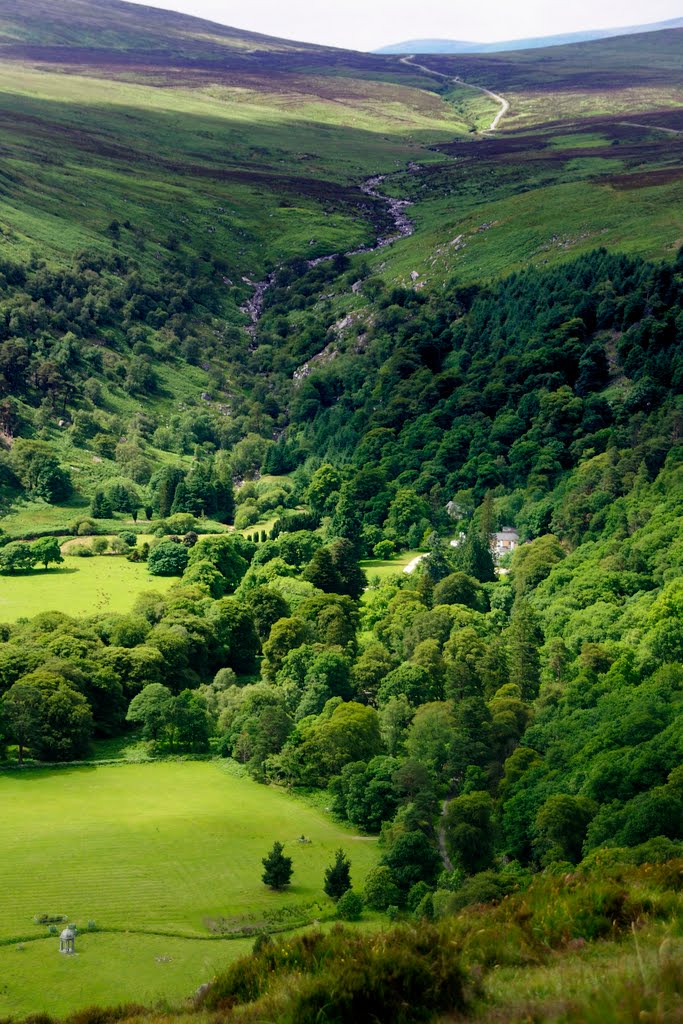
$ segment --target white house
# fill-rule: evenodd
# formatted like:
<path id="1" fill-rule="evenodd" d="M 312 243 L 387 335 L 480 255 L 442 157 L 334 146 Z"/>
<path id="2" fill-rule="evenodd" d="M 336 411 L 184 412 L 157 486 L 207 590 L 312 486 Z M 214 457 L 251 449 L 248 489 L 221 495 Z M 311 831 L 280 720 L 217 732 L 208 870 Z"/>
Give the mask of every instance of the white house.
<path id="1" fill-rule="evenodd" d="M 515 528 L 511 527 L 503 527 L 501 531 L 497 532 L 492 535 L 491 548 L 495 559 L 499 559 L 510 552 L 514 551 L 519 545 L 519 535 Z"/>

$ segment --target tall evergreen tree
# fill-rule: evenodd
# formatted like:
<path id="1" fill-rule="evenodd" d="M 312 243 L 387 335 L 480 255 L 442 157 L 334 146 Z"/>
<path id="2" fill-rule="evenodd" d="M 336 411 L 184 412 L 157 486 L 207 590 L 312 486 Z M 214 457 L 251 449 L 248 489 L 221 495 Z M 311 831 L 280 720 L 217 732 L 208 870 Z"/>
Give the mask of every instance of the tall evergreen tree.
<path id="1" fill-rule="evenodd" d="M 367 585 L 367 578 L 360 565 L 357 555 L 357 549 L 348 539 L 341 539 L 334 542 L 330 547 L 330 551 L 334 567 L 341 581 L 341 588 L 338 592 L 350 596 L 355 600 L 359 599 Z"/>
<path id="2" fill-rule="evenodd" d="M 470 529 L 465 543 L 456 549 L 454 560 L 458 569 L 482 583 L 496 581 L 495 568 L 488 540 L 484 540 L 480 534 Z"/>
<path id="3" fill-rule="evenodd" d="M 340 575 L 334 563 L 330 547 L 324 547 L 317 550 L 303 573 L 303 579 L 311 583 L 316 587 L 326 593 L 343 593 L 343 583 Z"/>
<path id="4" fill-rule="evenodd" d="M 177 486 L 184 477 L 183 471 L 176 467 L 170 467 L 165 469 L 159 481 L 158 490 L 159 513 L 161 518 L 166 518 L 171 512 L 175 496 Z"/>
<path id="5" fill-rule="evenodd" d="M 280 891 L 289 885 L 292 873 L 292 860 L 283 853 L 284 845 L 276 841 L 267 856 L 262 859 L 264 870 L 262 877 L 264 884 L 275 890 Z"/>
<path id="6" fill-rule="evenodd" d="M 346 855 L 342 849 L 337 849 L 334 863 L 327 868 L 325 872 L 324 891 L 330 898 L 337 902 L 345 892 L 351 889 L 351 883 L 350 870 L 351 864 Z"/>
<path id="7" fill-rule="evenodd" d="M 91 504 L 91 515 L 97 519 L 102 519 L 111 518 L 113 514 L 112 507 L 108 497 L 101 489 L 94 494 Z"/>
<path id="8" fill-rule="evenodd" d="M 540 683 L 540 663 L 539 650 L 543 643 L 543 635 L 536 616 L 529 602 L 523 599 L 515 602 L 507 634 L 509 670 L 509 681 L 519 687 L 522 697 L 527 701 L 535 698 L 538 694 Z"/>

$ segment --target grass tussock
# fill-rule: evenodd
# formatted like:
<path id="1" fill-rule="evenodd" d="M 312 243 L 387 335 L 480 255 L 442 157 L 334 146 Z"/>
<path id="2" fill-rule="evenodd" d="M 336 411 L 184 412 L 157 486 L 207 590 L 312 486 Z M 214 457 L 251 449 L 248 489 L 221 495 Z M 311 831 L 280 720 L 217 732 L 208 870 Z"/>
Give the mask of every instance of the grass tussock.
<path id="1" fill-rule="evenodd" d="M 270 1019 L 287 1024 L 317 1024 L 321 1021 L 353 1021 L 359 1024 L 375 1024 L 382 1021 L 406 1024 L 411 1021 L 429 1021 L 436 1012 L 464 1007 L 466 975 L 454 947 L 437 927 L 424 924 L 417 927 L 401 927 L 371 936 L 364 936 L 337 925 L 328 935 L 318 932 L 304 935 L 280 947 L 265 943 L 252 957 L 236 962 L 210 989 L 202 1001 L 206 1008 L 222 1011 L 235 1010 L 234 1019 L 243 1022 Z"/>

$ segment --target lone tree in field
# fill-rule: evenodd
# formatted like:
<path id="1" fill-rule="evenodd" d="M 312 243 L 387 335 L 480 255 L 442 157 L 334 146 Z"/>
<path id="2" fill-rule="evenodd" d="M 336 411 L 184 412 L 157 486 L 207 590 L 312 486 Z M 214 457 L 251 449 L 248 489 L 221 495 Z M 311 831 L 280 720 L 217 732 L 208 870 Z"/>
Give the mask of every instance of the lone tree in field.
<path id="1" fill-rule="evenodd" d="M 336 851 L 334 863 L 326 869 L 325 873 L 324 890 L 327 895 L 336 902 L 351 888 L 350 868 L 351 864 L 343 850 L 340 849 Z"/>
<path id="2" fill-rule="evenodd" d="M 275 890 L 281 891 L 289 885 L 292 873 L 292 860 L 283 854 L 283 843 L 275 842 L 272 849 L 267 856 L 261 859 L 265 869 L 261 879 L 266 885 Z"/>
<path id="3" fill-rule="evenodd" d="M 35 561 L 43 565 L 46 571 L 50 563 L 61 564 L 63 560 L 58 541 L 52 537 L 46 537 L 38 540 L 32 544 L 31 551 Z"/>

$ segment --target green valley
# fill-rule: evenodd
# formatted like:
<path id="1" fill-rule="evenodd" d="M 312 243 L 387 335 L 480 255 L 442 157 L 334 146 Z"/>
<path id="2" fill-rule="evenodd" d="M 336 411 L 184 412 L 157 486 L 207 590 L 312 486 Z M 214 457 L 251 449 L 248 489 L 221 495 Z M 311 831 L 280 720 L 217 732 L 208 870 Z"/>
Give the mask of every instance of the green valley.
<path id="1" fill-rule="evenodd" d="M 118 0 L 0 1 L 0 797 L 5 884 L 0 902 L 0 1015 L 41 1024 L 142 1024 L 253 1022 L 353 1024 L 476 1021 L 676 1024 L 680 1020 L 683 833 L 683 525 L 681 443 L 683 368 L 683 29 L 524 51 L 393 57 L 292 42 Z M 59 932 L 74 925 L 76 955 L 59 954 Z"/>

